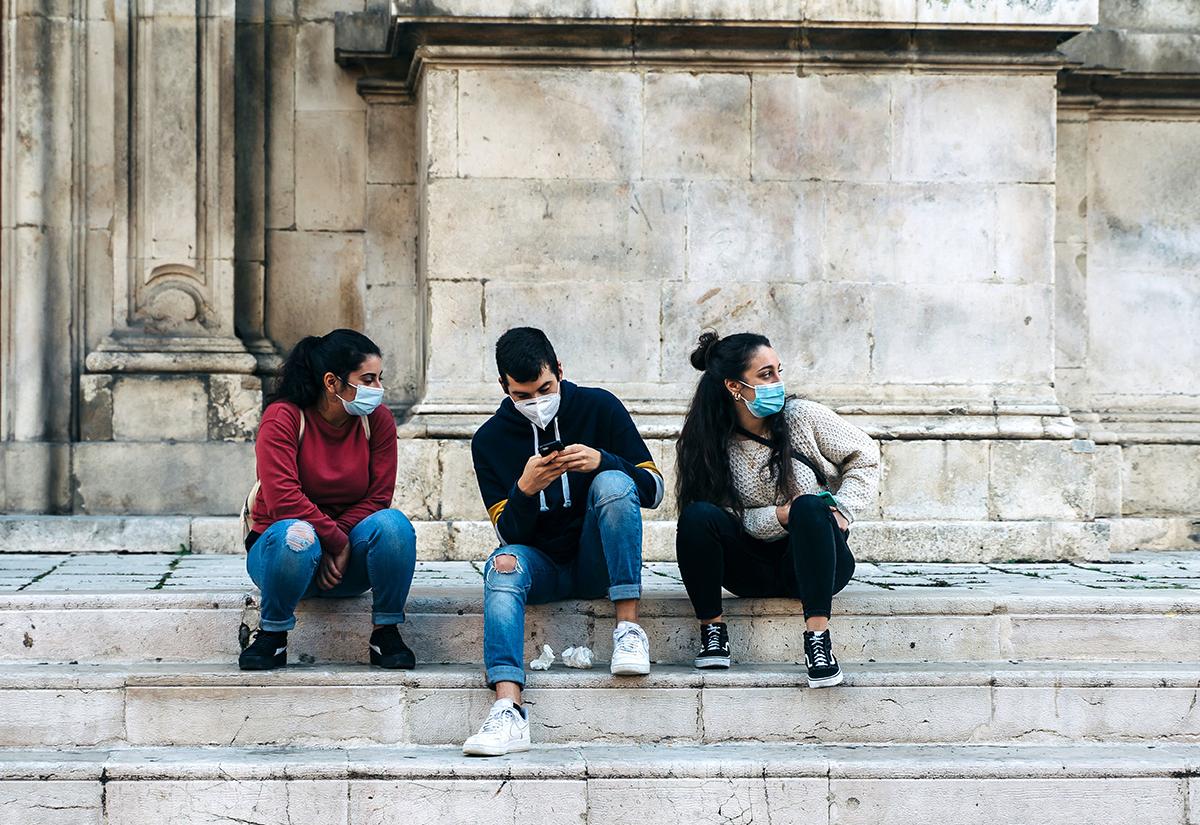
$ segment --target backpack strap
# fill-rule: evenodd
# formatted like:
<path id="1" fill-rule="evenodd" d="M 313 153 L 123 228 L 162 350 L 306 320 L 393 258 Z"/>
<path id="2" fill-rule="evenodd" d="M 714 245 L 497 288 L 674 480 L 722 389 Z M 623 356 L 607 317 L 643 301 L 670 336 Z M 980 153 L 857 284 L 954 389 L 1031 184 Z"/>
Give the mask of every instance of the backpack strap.
<path id="1" fill-rule="evenodd" d="M 793 447 L 791 451 L 792 457 L 805 465 L 812 471 L 820 486 L 827 487 L 828 481 L 826 474 L 819 466 L 800 451 Z M 773 443 L 768 439 L 748 431 L 740 426 L 734 427 L 738 433 L 755 442 L 765 446 L 774 447 Z"/>

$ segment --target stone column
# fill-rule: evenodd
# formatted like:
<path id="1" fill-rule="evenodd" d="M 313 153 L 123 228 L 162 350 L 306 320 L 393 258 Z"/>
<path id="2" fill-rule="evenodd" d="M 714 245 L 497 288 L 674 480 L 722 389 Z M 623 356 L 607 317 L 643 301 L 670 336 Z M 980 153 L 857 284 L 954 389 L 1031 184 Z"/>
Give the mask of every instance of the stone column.
<path id="1" fill-rule="evenodd" d="M 144 512 L 231 512 L 237 509 L 238 486 L 252 477 L 253 463 L 246 442 L 252 438 L 262 401 L 257 360 L 235 333 L 235 4 L 229 0 L 141 0 L 112 8 L 113 112 L 114 187 L 111 244 L 111 331 L 88 352 L 82 384 L 82 444 L 75 450 L 76 506 L 87 512 L 129 507 Z M 171 448 L 166 442 L 193 442 L 195 446 Z M 137 450 L 121 442 L 142 442 Z"/>

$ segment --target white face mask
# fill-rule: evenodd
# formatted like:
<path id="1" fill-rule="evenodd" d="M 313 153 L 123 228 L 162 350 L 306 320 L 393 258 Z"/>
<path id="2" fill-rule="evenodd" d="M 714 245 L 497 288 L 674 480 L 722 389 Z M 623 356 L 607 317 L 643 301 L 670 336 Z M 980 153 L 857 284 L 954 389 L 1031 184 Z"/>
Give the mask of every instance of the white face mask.
<path id="1" fill-rule="evenodd" d="M 545 430 L 558 413 L 561 398 L 558 392 L 514 402 L 515 409 L 540 429 Z"/>

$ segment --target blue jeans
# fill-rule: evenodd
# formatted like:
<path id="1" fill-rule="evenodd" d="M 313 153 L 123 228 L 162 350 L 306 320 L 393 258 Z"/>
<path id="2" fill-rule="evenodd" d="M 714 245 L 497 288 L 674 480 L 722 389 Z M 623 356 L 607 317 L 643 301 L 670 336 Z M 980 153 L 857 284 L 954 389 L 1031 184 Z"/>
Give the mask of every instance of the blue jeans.
<path id="1" fill-rule="evenodd" d="M 612 601 L 641 598 L 642 525 L 639 496 L 633 480 L 621 471 L 604 471 L 592 479 L 578 553 L 571 561 L 558 562 L 533 546 L 509 544 L 495 550 L 484 567 L 484 659 L 489 686 L 507 680 L 524 685 L 525 606 L 573 598 L 594 599 L 606 595 Z M 507 554 L 517 559 L 514 571 L 507 573 L 494 569 L 495 558 Z"/>
<path id="2" fill-rule="evenodd" d="M 359 522 L 349 533 L 350 556 L 341 582 L 330 590 L 320 590 L 315 580 L 322 552 L 320 543 L 308 522 L 296 520 L 281 520 L 271 525 L 252 546 L 247 557 L 247 571 L 261 593 L 260 627 L 268 631 L 290 631 L 296 624 L 294 612 L 299 600 L 307 598 L 345 598 L 360 595 L 369 589 L 373 591 L 373 623 L 380 625 L 399 624 L 405 621 L 404 609 L 415 570 L 416 548 L 414 528 L 406 516 L 397 510 L 387 509 L 375 513 Z"/>

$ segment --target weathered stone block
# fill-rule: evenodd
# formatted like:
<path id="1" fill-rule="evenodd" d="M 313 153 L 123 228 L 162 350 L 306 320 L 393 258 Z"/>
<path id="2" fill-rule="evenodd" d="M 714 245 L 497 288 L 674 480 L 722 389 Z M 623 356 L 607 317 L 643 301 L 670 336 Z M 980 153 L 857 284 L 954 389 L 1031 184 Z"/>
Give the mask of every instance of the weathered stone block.
<path id="1" fill-rule="evenodd" d="M 88 747 L 117 742 L 123 738 L 124 699 L 120 690 L 17 689 L 0 691 L 0 707 L 20 711 L 6 713 L 0 717 L 0 742 L 11 748 Z M 9 822 L 5 808 L 5 824 Z"/>
<path id="2" fill-rule="evenodd" d="M 130 745 L 282 745 L 305 747 L 397 744 L 405 739 L 405 713 L 402 689 L 394 686 L 275 686 L 269 690 L 248 692 L 240 687 L 128 687 L 125 692 L 125 733 Z M 296 708 L 304 708 L 303 714 L 287 712 Z"/>
<path id="3" fill-rule="evenodd" d="M 357 75 L 355 71 L 341 67 L 332 58 L 334 51 L 334 22 L 330 19 L 316 22 L 303 22 L 297 27 L 295 61 L 296 111 L 346 112 L 350 111 L 365 112 L 367 105 L 356 90 Z"/>
<path id="4" fill-rule="evenodd" d="M 131 449 L 129 445 L 115 442 L 83 442 L 74 448 L 73 474 L 76 481 L 75 504 L 77 511 L 86 514 L 126 513 L 207 515 L 237 513 L 254 479 L 253 444 L 224 442 L 163 444 L 156 440 Z"/>
<path id="5" fill-rule="evenodd" d="M 0 807 L 5 813 L 5 825 L 101 825 L 103 818 L 101 799 L 103 787 L 98 781 L 59 781 L 49 782 L 27 781 L 0 781 Z"/>
<path id="6" fill-rule="evenodd" d="M 919 381 L 980 383 L 993 382 L 1036 385 L 1042 393 L 1049 393 L 1053 297 L 1049 288 L 990 284 L 880 286 L 875 291 L 873 374 L 879 380 L 896 382 Z"/>
<path id="7" fill-rule="evenodd" d="M 540 325 L 551 341 L 559 342 L 557 352 L 569 372 L 566 377 L 585 383 L 604 383 L 632 377 L 652 382 L 660 373 L 660 345 L 657 333 L 662 302 L 659 283 L 653 281 L 621 282 L 588 282 L 572 281 L 528 283 L 495 280 L 487 283 L 484 290 L 487 311 L 485 340 L 490 346 L 506 329 L 529 323 L 531 308 L 539 308 L 545 321 Z"/>
<path id="8" fill-rule="evenodd" d="M 1059 687 L 1053 690 L 1035 691 L 1019 688 L 996 687 L 993 691 L 994 716 L 987 728 L 987 738 L 997 740 L 1018 739 L 1024 742 L 1040 742 L 1101 740 L 1108 742 L 1134 738 L 1161 741 L 1193 741 L 1200 736 L 1200 715 L 1194 713 L 1195 690 L 1191 688 L 1159 687 L 1153 689 L 1121 687 Z"/>
<path id="9" fill-rule="evenodd" d="M 347 783 L 343 781 L 307 780 L 288 779 L 283 781 L 245 780 L 226 782 L 199 781 L 111 781 L 106 785 L 105 804 L 107 821 L 127 825 L 149 825 L 166 822 L 176 825 L 205 825 L 228 818 L 230 812 L 238 811 L 238 817 L 264 825 L 286 825 L 300 821 L 319 821 L 328 825 L 347 825 Z"/>
<path id="10" fill-rule="evenodd" d="M 610 180 L 627 180 L 641 177 L 642 85 L 640 73 L 624 71 L 597 72 L 568 69 L 516 68 L 504 72 L 463 70 L 458 75 L 458 173 L 465 177 L 534 178 L 580 178 Z"/>
<path id="11" fill-rule="evenodd" d="M 441 518 L 457 520 L 476 520 L 488 518 L 481 498 L 473 464 L 469 439 L 441 441 L 440 456 L 440 508 Z"/>
<path id="12" fill-rule="evenodd" d="M 1157 550 L 1200 549 L 1200 522 L 1187 517 L 1167 518 L 1126 518 L 1114 518 L 1109 521 L 1111 540 L 1111 551 L 1116 552 L 1123 552 L 1135 550 Z"/>
<path id="13" fill-rule="evenodd" d="M 268 52 L 271 69 L 267 80 L 270 103 L 266 113 L 269 144 L 266 151 L 267 214 L 266 225 L 270 229 L 294 227 L 295 221 L 295 72 L 296 28 L 289 25 L 272 25 L 267 27 Z"/>
<path id="14" fill-rule="evenodd" d="M 995 277 L 1001 281 L 1022 283 L 1051 284 L 1054 272 L 1054 256 L 1055 186 L 1047 184 L 1003 185 L 997 187 L 997 219 Z"/>
<path id="15" fill-rule="evenodd" d="M 667 822 L 686 822 L 704 825 L 756 820 L 760 819 L 787 825 L 819 825 L 827 822 L 828 806 L 824 779 L 741 779 L 712 777 L 667 779 L 590 779 L 588 783 L 588 812 L 590 820 L 606 822 L 622 822 L 646 819 Z"/>
<path id="16" fill-rule="evenodd" d="M 1124 466 L 1122 476 L 1122 488 L 1124 500 L 1122 511 L 1126 515 L 1195 515 L 1200 497 L 1200 445 L 1128 445 L 1123 448 Z"/>
<path id="17" fill-rule="evenodd" d="M 892 175 L 897 180 L 936 180 L 1054 182 L 1056 96 L 1054 75 L 1050 72 L 1044 76 L 1004 76 L 904 75 L 893 78 L 893 112 Z"/>
<path id="18" fill-rule="evenodd" d="M 968 3 L 947 3 L 940 0 L 917 0 L 917 20 L 923 24 L 969 24 L 1048 25 L 1059 23 L 1074 25 L 1095 23 L 1098 0 L 1057 0 L 1051 3 L 1027 2 L 1008 2 L 1004 0 L 974 0 Z"/>
<path id="19" fill-rule="evenodd" d="M 69 509 L 71 500 L 71 448 L 67 443 L 19 442 L 0 442 L 0 499 L 4 504 L 4 513 L 34 513 L 63 512 Z"/>
<path id="20" fill-rule="evenodd" d="M 1129 269 L 1109 265 L 1112 256 L 1098 257 L 1095 246 L 1089 248 L 1086 280 L 1088 308 L 1088 364 L 1091 389 L 1098 396 L 1120 396 L 1200 395 L 1200 335 L 1196 334 L 1196 321 L 1200 316 L 1200 281 L 1194 271 L 1143 271 L 1133 278 Z"/>
<path id="21" fill-rule="evenodd" d="M 754 176 L 756 180 L 828 179 L 850 181 L 886 181 L 889 177 L 891 84 L 886 75 L 850 73 L 825 75 L 757 74 L 753 76 L 755 105 L 754 118 Z"/>
<path id="22" fill-rule="evenodd" d="M 362 235 L 333 233 L 272 231 L 268 233 L 267 246 L 270 263 L 266 283 L 267 331 L 273 341 L 284 350 L 289 349 L 308 334 L 322 334 L 340 326 L 361 328 L 363 319 L 364 246 Z M 320 280 L 302 278 L 301 273 L 322 272 Z"/>
<path id="23" fill-rule="evenodd" d="M 841 825 L 897 825 L 911 821 L 922 811 L 936 810 L 942 825 L 970 825 L 981 822 L 1012 824 L 1043 821 L 1047 811 L 1054 811 L 1055 818 L 1081 825 L 1101 825 L 1126 816 L 1166 822 L 1177 820 L 1181 809 L 1179 780 L 1173 779 L 987 779 L 928 779 L 834 779 L 830 781 L 830 823 Z"/>
<path id="24" fill-rule="evenodd" d="M 428 191 L 426 274 L 430 279 L 495 278 L 516 277 L 541 280 L 559 278 L 581 281 L 596 279 L 635 279 L 678 280 L 683 277 L 685 200 L 682 184 L 504 180 L 441 180 L 430 183 Z"/>
<path id="25" fill-rule="evenodd" d="M 352 783 L 349 800 L 350 820 L 355 825 L 387 825 L 399 821 L 426 821 L 456 825 L 476 825 L 480 819 L 480 812 L 486 810 L 489 821 L 535 821 L 544 825 L 577 825 L 587 819 L 588 801 L 588 782 L 552 779 L 522 780 L 505 779 L 487 780 L 453 779 L 433 782 L 423 779 L 390 782 L 376 781 Z"/>
<path id="26" fill-rule="evenodd" d="M 823 256 L 824 189 L 814 183 L 718 183 L 696 182 L 688 188 L 687 221 L 687 273 L 689 280 L 711 282 L 769 281 L 773 283 L 814 280 L 821 277 Z"/>
<path id="27" fill-rule="evenodd" d="M 827 185 L 824 237 L 826 278 L 855 282 L 870 281 L 952 283 L 992 280 L 995 272 L 994 253 L 997 231 L 995 206 L 991 196 L 982 197 L 978 186 L 935 184 L 924 185 L 839 183 Z"/>
<path id="28" fill-rule="evenodd" d="M 244 375 L 212 374 L 208 377 L 209 398 L 208 421 L 208 438 L 215 441 L 239 441 L 254 440 L 261 414 L 263 398 L 261 380 L 258 376 Z"/>
<path id="29" fill-rule="evenodd" d="M 113 396 L 112 392 L 113 380 L 111 375 L 94 375 L 80 375 L 80 418 L 81 438 L 86 441 L 104 441 L 113 439 Z"/>
<path id="30" fill-rule="evenodd" d="M 644 105 L 645 113 L 642 173 L 644 177 L 696 180 L 713 179 L 749 179 L 751 151 L 751 101 L 750 80 L 746 75 L 673 72 L 650 72 L 645 75 Z"/>
<path id="31" fill-rule="evenodd" d="M 418 229 L 418 190 L 414 185 L 389 185 L 373 184 L 366 187 L 366 277 L 368 286 L 399 284 L 415 285 L 417 280 L 416 269 L 416 253 Z"/>
<path id="32" fill-rule="evenodd" d="M 424 73 L 424 78 L 418 90 L 417 116 L 418 156 L 418 180 L 458 176 L 459 160 L 459 72 L 430 69 Z"/>
<path id="33" fill-rule="evenodd" d="M 1087 243 L 1088 151 L 1088 135 L 1090 127 L 1086 120 L 1061 120 L 1057 122 L 1055 194 L 1056 200 L 1056 220 L 1054 232 L 1055 241 L 1063 243 Z"/>
<path id="34" fill-rule="evenodd" d="M 930 441 L 892 441 L 881 444 L 882 472 L 880 495 L 883 515 L 887 518 L 910 519 L 967 519 L 984 520 L 988 518 L 988 481 L 989 443 L 982 441 Z"/>
<path id="35" fill-rule="evenodd" d="M 1060 368 L 1080 366 L 1086 363 L 1088 352 L 1089 326 L 1087 270 L 1087 246 L 1081 243 L 1057 243 L 1055 248 L 1055 364 Z"/>
<path id="36" fill-rule="evenodd" d="M 790 381 L 867 381 L 870 368 L 871 311 L 866 294 L 858 285 L 818 283 L 796 285 L 778 284 L 764 290 L 760 284 L 690 284 L 665 287 L 663 307 L 663 376 L 690 386 L 699 378 L 687 359 L 701 331 L 714 328 L 725 330 L 734 322 L 739 329 L 760 330 L 768 334 L 786 364 Z"/>
<path id="37" fill-rule="evenodd" d="M 432 281 L 427 286 L 431 324 L 427 372 L 429 385 L 446 385 L 448 389 L 460 381 L 485 382 L 494 371 L 494 363 L 488 364 L 486 356 L 493 341 L 484 334 L 484 285 L 479 281 L 445 282 Z"/>
<path id="38" fill-rule="evenodd" d="M 1118 445 L 1097 445 L 1093 461 L 1095 484 L 1095 504 L 1097 516 L 1119 517 L 1122 513 L 1122 448 Z"/>
<path id="39" fill-rule="evenodd" d="M 441 469 L 439 457 L 439 442 L 429 439 L 403 439 L 398 441 L 398 467 L 395 498 L 392 505 L 406 514 L 410 519 L 427 520 L 440 518 Z"/>
<path id="40" fill-rule="evenodd" d="M 117 441 L 205 441 L 208 435 L 208 394 L 204 379 L 197 377 L 149 376 L 122 376 L 114 377 L 112 394 L 113 414 L 113 438 Z"/>
<path id="41" fill-rule="evenodd" d="M 1041 519 L 1090 519 L 1095 517 L 1095 487 L 1094 454 L 1090 444 L 1086 451 L 1067 442 L 1044 441 L 1040 442 L 998 441 L 991 445 L 991 498 L 995 516 L 1004 520 Z"/>
<path id="42" fill-rule="evenodd" d="M 802 0 L 637 0 L 637 17 L 642 20 L 664 19 L 669 20 L 688 19 L 711 20 L 745 20 L 750 21 L 773 20 L 798 20 L 804 15 Z"/>
<path id="43" fill-rule="evenodd" d="M 365 7 L 365 0 L 288 0 L 295 3 L 295 13 L 300 20 L 332 21 L 337 12 L 353 13 L 363 11 Z M 331 48 L 328 54 L 333 53 Z"/>
<path id="44" fill-rule="evenodd" d="M 349 112 L 301 111 L 296 114 L 296 226 L 301 229 L 334 230 L 362 230 L 365 222 L 366 192 L 366 117 L 364 112 Z"/>
<path id="45" fill-rule="evenodd" d="M 367 182 L 375 184 L 411 184 L 417 182 L 417 159 L 418 155 L 417 138 L 416 108 L 410 104 L 375 103 L 369 107 L 367 118 Z"/>
<path id="46" fill-rule="evenodd" d="M 241 524 L 237 517 L 199 517 L 191 520 L 189 549 L 194 553 L 233 554 L 238 555 L 245 552 Z"/>
<path id="47" fill-rule="evenodd" d="M 1109 120 L 1090 127 L 1088 225 L 1089 254 L 1094 264 L 1124 272 L 1200 268 L 1200 228 L 1194 218 L 1200 208 L 1200 134 L 1191 122 L 1175 121 Z"/>

